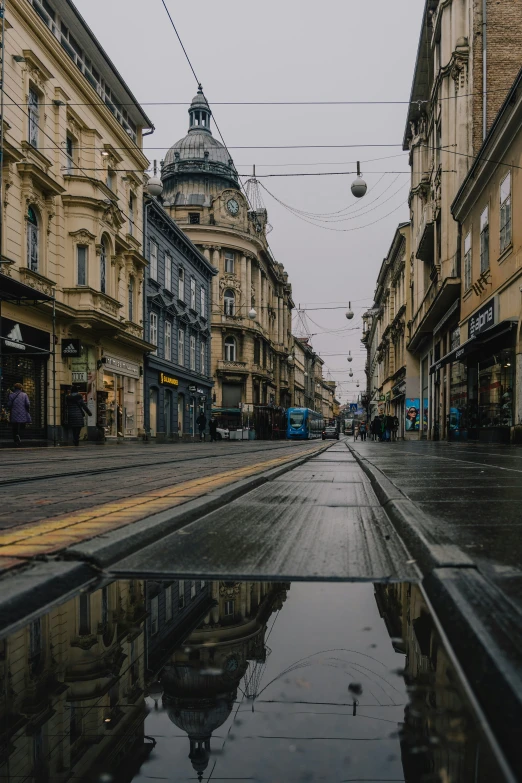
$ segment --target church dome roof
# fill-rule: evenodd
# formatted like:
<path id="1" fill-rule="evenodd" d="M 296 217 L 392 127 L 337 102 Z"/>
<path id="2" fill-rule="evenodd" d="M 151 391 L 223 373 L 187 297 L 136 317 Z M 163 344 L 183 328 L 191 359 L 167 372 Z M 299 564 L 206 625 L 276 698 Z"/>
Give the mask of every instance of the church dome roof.
<path id="1" fill-rule="evenodd" d="M 190 123 L 188 132 L 185 137 L 176 142 L 168 151 L 163 162 L 161 177 L 164 182 L 174 176 L 178 178 L 184 175 L 204 174 L 214 175 L 226 180 L 233 187 L 238 187 L 238 175 L 229 153 L 221 142 L 214 138 L 210 126 L 212 113 L 203 92 L 201 85 L 191 103 L 189 110 Z"/>

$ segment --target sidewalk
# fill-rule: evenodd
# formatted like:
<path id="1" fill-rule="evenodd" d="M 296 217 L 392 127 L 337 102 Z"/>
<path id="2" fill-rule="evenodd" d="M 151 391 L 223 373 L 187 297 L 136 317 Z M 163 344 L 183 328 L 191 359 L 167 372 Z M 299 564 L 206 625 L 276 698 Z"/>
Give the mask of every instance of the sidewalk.
<path id="1" fill-rule="evenodd" d="M 482 708 L 509 756 L 514 769 L 522 781 L 522 749 L 519 729 L 522 719 L 522 449 L 507 446 L 418 442 L 379 443 L 349 441 L 348 446 L 368 476 L 385 511 L 416 561 L 423 575 L 422 585 L 445 634 Z"/>
<path id="2" fill-rule="evenodd" d="M 439 544 L 455 545 L 470 558 L 484 576 L 492 581 L 522 609 L 522 448 L 488 444 L 453 444 L 438 442 L 404 442 L 390 443 L 350 441 L 350 445 L 360 457 L 366 459 L 387 478 L 426 515 L 431 532 Z"/>

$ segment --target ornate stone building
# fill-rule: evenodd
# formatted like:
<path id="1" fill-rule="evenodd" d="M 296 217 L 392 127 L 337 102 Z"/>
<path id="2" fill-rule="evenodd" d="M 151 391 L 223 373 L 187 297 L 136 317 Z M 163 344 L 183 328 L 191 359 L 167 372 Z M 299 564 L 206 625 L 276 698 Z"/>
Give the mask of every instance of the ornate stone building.
<path id="1" fill-rule="evenodd" d="M 146 261 L 142 253 L 142 172 L 149 165 L 142 151 L 142 130 L 152 126 L 122 78 L 71 2 L 12 0 L 7 11 L 5 41 L 5 92 L 0 282 L 2 354 L 1 407 L 14 383 L 22 382 L 31 400 L 33 421 L 26 434 L 31 439 L 61 438 L 63 419 L 60 402 L 72 382 L 78 383 L 92 412 L 90 433 L 97 434 L 96 423 L 112 437 L 137 437 L 143 421 L 142 377 L 143 355 L 150 347 L 143 335 L 142 281 Z"/>
<path id="2" fill-rule="evenodd" d="M 211 368 L 214 380 L 213 403 L 216 412 L 238 422 L 242 405 L 278 405 L 286 407 L 290 404 L 288 359 L 291 334 L 291 288 L 284 267 L 273 258 L 266 240 L 268 214 L 264 208 L 254 208 L 241 191 L 236 169 L 228 151 L 211 133 L 211 111 L 200 87 L 189 109 L 190 123 L 188 133 L 169 150 L 162 164 L 161 177 L 163 185 L 162 203 L 165 208 L 218 271 L 213 283 L 211 308 L 212 330 Z"/>

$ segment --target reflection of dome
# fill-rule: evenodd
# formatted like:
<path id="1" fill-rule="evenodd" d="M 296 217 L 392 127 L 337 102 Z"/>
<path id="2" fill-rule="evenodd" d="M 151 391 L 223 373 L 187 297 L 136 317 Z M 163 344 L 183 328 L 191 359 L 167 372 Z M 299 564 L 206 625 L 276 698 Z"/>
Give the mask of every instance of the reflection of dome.
<path id="1" fill-rule="evenodd" d="M 220 141 L 214 138 L 210 129 L 211 111 L 200 87 L 189 108 L 190 124 L 187 135 L 172 146 L 164 158 L 161 177 L 165 187 L 164 198 L 164 203 L 172 202 L 172 196 L 175 196 L 179 182 L 188 177 L 198 176 L 217 178 L 221 187 L 228 187 L 239 188 L 237 172 L 228 152 Z"/>

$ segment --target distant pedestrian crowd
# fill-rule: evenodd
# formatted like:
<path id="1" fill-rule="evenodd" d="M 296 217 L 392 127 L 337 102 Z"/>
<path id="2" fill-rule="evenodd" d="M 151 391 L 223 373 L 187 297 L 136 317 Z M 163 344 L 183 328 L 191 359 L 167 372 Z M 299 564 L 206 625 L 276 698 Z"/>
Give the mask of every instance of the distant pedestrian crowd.
<path id="1" fill-rule="evenodd" d="M 365 442 L 369 434 L 371 440 L 383 442 L 396 441 L 398 436 L 399 424 L 399 420 L 396 416 L 386 415 L 376 415 L 372 420 L 370 424 L 364 421 L 359 423 L 354 426 L 354 440 L 360 439 Z"/>

